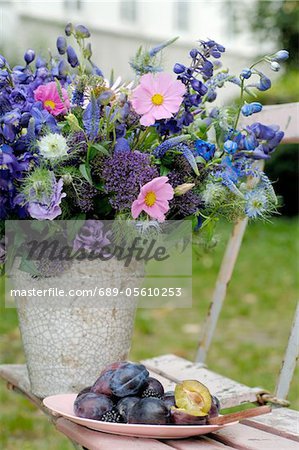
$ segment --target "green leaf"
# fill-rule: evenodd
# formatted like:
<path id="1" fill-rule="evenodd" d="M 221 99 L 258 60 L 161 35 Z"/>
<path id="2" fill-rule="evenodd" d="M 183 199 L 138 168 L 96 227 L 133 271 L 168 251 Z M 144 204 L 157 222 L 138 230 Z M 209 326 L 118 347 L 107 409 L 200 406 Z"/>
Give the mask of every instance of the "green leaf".
<path id="1" fill-rule="evenodd" d="M 109 152 L 105 147 L 98 143 L 93 143 L 89 148 L 89 161 L 93 159 L 96 155 L 100 153 L 104 155 L 109 156 Z"/>
<path id="2" fill-rule="evenodd" d="M 79 167 L 80 172 L 87 181 L 91 184 L 93 184 L 92 182 L 91 173 L 89 165 L 83 164 L 82 163 Z"/>

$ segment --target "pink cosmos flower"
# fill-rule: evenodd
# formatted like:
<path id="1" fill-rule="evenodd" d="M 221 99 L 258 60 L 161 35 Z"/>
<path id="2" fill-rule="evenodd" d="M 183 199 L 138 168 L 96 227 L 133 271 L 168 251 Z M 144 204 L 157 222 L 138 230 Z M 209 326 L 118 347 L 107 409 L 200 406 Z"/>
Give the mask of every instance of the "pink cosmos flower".
<path id="1" fill-rule="evenodd" d="M 140 122 L 142 125 L 149 126 L 154 124 L 156 120 L 170 118 L 178 111 L 183 99 L 183 96 L 186 91 L 184 84 L 178 80 L 174 80 L 170 74 L 166 73 L 159 73 L 155 75 L 151 74 L 144 74 L 140 79 L 140 84 L 133 90 L 132 105 L 136 112 L 142 116 Z"/>
<path id="2" fill-rule="evenodd" d="M 172 199 L 174 195 L 174 191 L 172 187 L 168 182 L 168 177 L 164 176 L 160 177 L 157 177 L 147 183 L 142 187 L 137 199 L 133 203 L 131 209 L 132 215 L 135 220 L 143 210 L 151 217 L 161 222 L 165 221 L 165 214 L 169 209 L 169 205 L 168 201 Z"/>
<path id="3" fill-rule="evenodd" d="M 63 99 L 61 99 L 57 86 L 56 82 L 52 81 L 45 85 L 40 85 L 34 92 L 34 96 L 36 101 L 41 101 L 43 105 L 44 109 L 45 109 L 53 115 L 56 116 L 60 114 L 66 114 L 70 108 L 70 103 L 66 89 L 65 90 L 62 86 L 61 89 Z"/>

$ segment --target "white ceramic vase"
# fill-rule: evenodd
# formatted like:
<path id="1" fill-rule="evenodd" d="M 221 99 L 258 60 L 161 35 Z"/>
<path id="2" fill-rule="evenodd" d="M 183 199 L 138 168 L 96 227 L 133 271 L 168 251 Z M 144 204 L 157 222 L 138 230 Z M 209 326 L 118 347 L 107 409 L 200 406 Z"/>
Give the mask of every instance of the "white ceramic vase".
<path id="1" fill-rule="evenodd" d="M 28 290 L 33 288 L 44 290 L 51 288 L 63 289 L 67 293 L 72 289 L 97 289 L 116 288 L 124 293 L 116 296 L 105 295 L 92 297 L 88 296 L 56 296 L 50 295 L 41 297 L 33 296 L 19 296 L 15 297 L 20 327 L 32 391 L 38 398 L 61 393 L 79 392 L 83 388 L 94 383 L 100 372 L 104 367 L 112 362 L 127 359 L 130 348 L 137 302 L 137 297 L 126 295 L 135 287 L 139 287 L 142 281 L 142 266 L 132 271 L 132 263 L 128 269 L 120 262 L 112 260 L 104 263 L 100 261 L 75 261 L 71 267 L 60 275 L 47 278 L 33 278 L 30 274 L 16 270 L 14 278 L 20 288 Z"/>

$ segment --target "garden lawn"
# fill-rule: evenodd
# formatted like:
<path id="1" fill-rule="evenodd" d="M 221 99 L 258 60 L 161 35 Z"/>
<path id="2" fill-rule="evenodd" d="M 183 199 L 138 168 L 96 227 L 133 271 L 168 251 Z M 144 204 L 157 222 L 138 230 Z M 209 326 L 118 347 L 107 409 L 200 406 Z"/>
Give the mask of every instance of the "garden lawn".
<path id="1" fill-rule="evenodd" d="M 298 294 L 297 258 L 298 254 L 295 243 L 298 237 L 298 223 L 296 219 L 288 219 L 278 218 L 271 223 L 250 225 L 247 230 L 234 275 L 229 287 L 227 297 L 207 361 L 209 368 L 251 386 L 260 386 L 273 391 L 286 345 Z M 135 330 L 130 358 L 134 360 L 155 356 L 165 353 L 173 353 L 192 360 L 195 356 L 199 336 L 207 311 L 225 243 L 225 238 L 214 252 L 198 256 L 194 250 L 193 269 L 193 308 L 183 309 L 138 309 Z M 1 412 L 1 424 L 0 448 L 7 450 L 69 450 L 73 448 L 69 442 L 56 432 L 45 416 L 19 395 L 7 391 L 4 382 L 0 382 Z M 5 309 L 2 294 L 0 333 L 0 351 L 2 363 L 23 363 L 24 359 L 17 322 L 16 311 L 12 309 Z M 298 389 L 293 381 L 289 398 L 294 409 L 299 409 Z M 224 238 L 228 236 L 229 227 L 220 227 L 219 232 Z"/>

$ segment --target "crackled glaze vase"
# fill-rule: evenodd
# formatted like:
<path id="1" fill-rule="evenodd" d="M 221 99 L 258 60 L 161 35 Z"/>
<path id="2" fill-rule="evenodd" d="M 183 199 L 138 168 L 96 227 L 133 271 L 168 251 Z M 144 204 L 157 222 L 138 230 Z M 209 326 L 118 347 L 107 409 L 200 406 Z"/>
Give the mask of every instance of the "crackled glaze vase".
<path id="1" fill-rule="evenodd" d="M 103 368 L 112 362 L 127 359 L 130 348 L 138 297 L 130 296 L 130 289 L 141 286 L 143 270 L 140 266 L 134 270 L 125 267 L 121 262 L 111 261 L 103 263 L 99 261 L 76 262 L 60 275 L 43 278 L 33 278 L 30 274 L 17 270 L 16 275 L 17 284 L 28 293 L 30 289 L 42 290 L 45 296 L 17 296 L 16 301 L 20 327 L 32 391 L 36 396 L 41 397 L 62 393 L 79 392 L 82 388 L 93 384 Z M 83 296 L 83 289 L 98 293 L 94 296 Z M 111 288 L 118 289 L 118 295 L 108 295 Z M 65 295 L 58 295 L 60 289 Z M 74 295 L 73 290 L 77 293 L 82 295 Z"/>

